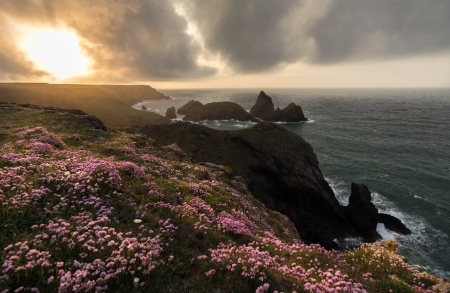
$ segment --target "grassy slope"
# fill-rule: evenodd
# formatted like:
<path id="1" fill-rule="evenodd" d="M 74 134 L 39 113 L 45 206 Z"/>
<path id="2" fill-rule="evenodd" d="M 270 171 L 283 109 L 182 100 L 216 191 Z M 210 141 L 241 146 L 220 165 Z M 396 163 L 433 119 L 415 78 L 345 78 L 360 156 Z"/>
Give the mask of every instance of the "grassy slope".
<path id="1" fill-rule="evenodd" d="M 133 124 L 158 123 L 169 123 L 168 119 L 155 113 L 136 110 L 130 107 L 131 105 L 143 100 L 162 99 L 166 98 L 165 96 L 149 86 L 141 85 L 82 85 L 60 84 L 23 84 L 5 83 L 0 85 L 0 101 L 19 103 L 26 103 L 64 108 L 73 109 L 80 109 L 91 115 L 97 115 L 106 125 L 114 127 L 125 127 Z"/>
<path id="2" fill-rule="evenodd" d="M 422 292 L 420 275 L 396 255 L 370 246 L 349 252 L 327 252 L 317 246 L 306 246 L 300 243 L 290 222 L 283 216 L 268 210 L 249 194 L 233 190 L 213 176 L 205 167 L 177 159 L 176 155 L 154 143 L 151 138 L 126 134 L 118 131 L 103 132 L 92 128 L 89 117 L 33 110 L 17 106 L 6 108 L 0 104 L 0 238 L 0 261 L 2 265 L 0 276 L 0 291 L 8 289 L 12 292 L 18 288 L 37 288 L 41 292 L 98 290 L 116 292 L 315 292 L 316 288 L 343 289 L 376 292 Z"/>

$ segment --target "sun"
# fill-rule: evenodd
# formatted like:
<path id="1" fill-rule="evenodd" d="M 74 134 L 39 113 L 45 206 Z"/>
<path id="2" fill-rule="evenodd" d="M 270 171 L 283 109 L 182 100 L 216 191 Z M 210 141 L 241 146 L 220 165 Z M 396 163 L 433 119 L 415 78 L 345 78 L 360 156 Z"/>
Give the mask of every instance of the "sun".
<path id="1" fill-rule="evenodd" d="M 35 63 L 37 67 L 50 73 L 60 80 L 87 74 L 89 66 L 89 59 L 83 53 L 80 46 L 80 40 L 74 32 L 66 30 L 44 29 L 30 31 L 20 47 L 28 55 L 29 59 Z"/>

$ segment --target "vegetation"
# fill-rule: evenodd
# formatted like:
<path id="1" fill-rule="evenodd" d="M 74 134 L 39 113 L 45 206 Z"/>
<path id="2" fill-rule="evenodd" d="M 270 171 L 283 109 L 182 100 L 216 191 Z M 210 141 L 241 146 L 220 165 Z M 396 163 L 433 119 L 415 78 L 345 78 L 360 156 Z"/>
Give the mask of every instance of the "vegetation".
<path id="1" fill-rule="evenodd" d="M 131 105 L 144 100 L 163 99 L 168 98 L 149 86 L 139 85 L 86 85 L 54 84 L 0 83 L 0 101 L 19 103 L 26 104 L 26 103 L 70 109 L 80 109 L 91 115 L 95 115 L 108 125 L 114 127 L 125 127 L 131 125 L 144 124 L 169 123 L 170 120 L 154 112 L 137 110 L 132 108 Z"/>
<path id="2" fill-rule="evenodd" d="M 95 128 L 88 116 L 41 110 L 22 106 L 0 104 L 0 261 L 2 265 L 0 273 L 0 292 L 200 292 L 431 292 L 426 290 L 432 283 L 422 278 L 417 269 L 407 264 L 401 257 L 371 244 L 348 252 L 327 251 L 317 245 L 304 245 L 298 237 L 292 224 L 282 215 L 267 209 L 247 192 L 240 192 L 220 181 L 207 168 L 185 160 L 176 159 L 170 151 L 157 145 L 151 138 L 110 130 L 106 132 Z"/>

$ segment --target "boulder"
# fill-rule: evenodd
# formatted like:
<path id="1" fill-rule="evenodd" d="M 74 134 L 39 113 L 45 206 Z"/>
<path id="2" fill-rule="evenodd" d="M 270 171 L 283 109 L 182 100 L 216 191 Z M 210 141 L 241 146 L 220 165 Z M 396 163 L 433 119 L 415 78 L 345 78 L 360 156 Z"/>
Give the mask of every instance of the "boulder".
<path id="1" fill-rule="evenodd" d="M 273 114 L 274 110 L 274 106 L 271 97 L 266 95 L 264 91 L 261 91 L 254 106 L 251 108 L 250 113 L 253 116 L 260 119 L 265 120 Z"/>
<path id="2" fill-rule="evenodd" d="M 203 105 L 201 102 L 193 100 L 190 101 L 181 107 L 177 110 L 177 114 L 184 115 L 185 115 L 191 110 L 198 107 L 203 106 Z"/>
<path id="3" fill-rule="evenodd" d="M 176 119 L 177 117 L 175 110 L 175 107 L 173 106 L 169 108 L 166 111 L 165 117 L 169 118 L 170 119 Z"/>
<path id="4" fill-rule="evenodd" d="M 255 119 L 239 105 L 235 103 L 231 102 L 214 102 L 203 105 L 190 110 L 183 118 L 183 120 L 195 122 L 209 120 L 227 120 L 250 121 L 255 121 Z"/>
<path id="5" fill-rule="evenodd" d="M 147 110 L 147 107 L 144 105 L 142 105 L 141 109 L 143 110 Z"/>

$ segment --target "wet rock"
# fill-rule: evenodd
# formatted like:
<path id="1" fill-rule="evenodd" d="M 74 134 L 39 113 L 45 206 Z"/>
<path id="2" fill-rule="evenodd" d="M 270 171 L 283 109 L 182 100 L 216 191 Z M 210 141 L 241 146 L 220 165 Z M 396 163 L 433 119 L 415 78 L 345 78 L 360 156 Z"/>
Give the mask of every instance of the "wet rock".
<path id="1" fill-rule="evenodd" d="M 379 223 L 383 223 L 387 229 L 404 235 L 408 235 L 412 233 L 410 229 L 409 229 L 398 219 L 388 214 L 380 213 L 378 215 L 378 221 Z"/>
<path id="2" fill-rule="evenodd" d="M 147 107 L 144 105 L 142 105 L 141 109 L 143 110 L 147 110 Z"/>

